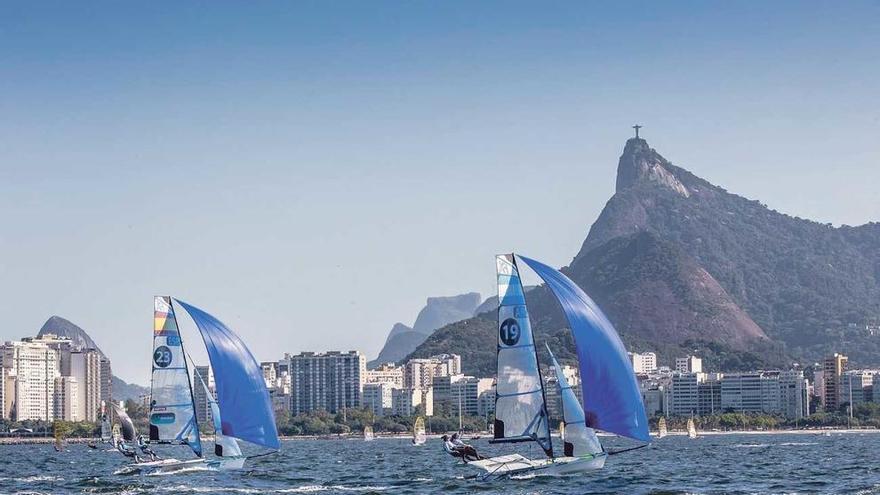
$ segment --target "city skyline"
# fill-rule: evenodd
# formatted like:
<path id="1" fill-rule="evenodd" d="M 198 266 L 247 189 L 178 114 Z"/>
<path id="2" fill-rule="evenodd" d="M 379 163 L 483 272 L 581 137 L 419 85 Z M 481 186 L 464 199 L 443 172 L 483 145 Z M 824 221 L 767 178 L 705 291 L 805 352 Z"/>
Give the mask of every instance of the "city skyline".
<path id="1" fill-rule="evenodd" d="M 879 73 L 876 4 L 864 1 L 841 6 L 789 2 L 770 5 L 591 5 L 453 4 L 434 10 L 417 5 L 253 6 L 245 12 L 220 5 L 208 11 L 190 6 L 141 6 L 107 3 L 90 10 L 64 5 L 2 5 L 0 19 L 4 162 L 0 167 L 0 207 L 6 214 L 0 244 L 0 307 L 6 318 L 0 341 L 34 335 L 48 317 L 58 314 L 84 328 L 115 361 L 114 372 L 127 381 L 145 384 L 150 370 L 150 312 L 152 295 L 170 294 L 208 309 L 238 332 L 262 361 L 280 346 L 289 352 L 341 346 L 375 357 L 395 321 L 411 324 L 427 297 L 478 291 L 485 297 L 494 294 L 493 254 L 518 250 L 560 267 L 569 263 L 614 188 L 615 164 L 634 123 L 651 146 L 698 175 L 785 213 L 824 222 L 857 225 L 880 218 L 876 197 L 878 116 L 871 106 Z M 515 219 L 516 229 L 486 228 L 497 214 Z"/>

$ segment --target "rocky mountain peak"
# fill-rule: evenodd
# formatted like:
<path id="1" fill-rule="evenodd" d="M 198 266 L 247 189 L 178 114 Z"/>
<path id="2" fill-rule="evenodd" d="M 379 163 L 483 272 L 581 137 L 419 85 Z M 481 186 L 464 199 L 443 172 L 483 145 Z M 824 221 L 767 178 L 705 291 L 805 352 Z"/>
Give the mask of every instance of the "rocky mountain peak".
<path id="1" fill-rule="evenodd" d="M 617 192 L 642 184 L 655 184 L 666 188 L 686 198 L 690 196 L 691 192 L 675 175 L 670 167 L 670 163 L 657 152 L 648 145 L 647 141 L 641 138 L 631 138 L 626 143 L 623 153 L 620 158 L 617 171 L 616 188 Z"/>

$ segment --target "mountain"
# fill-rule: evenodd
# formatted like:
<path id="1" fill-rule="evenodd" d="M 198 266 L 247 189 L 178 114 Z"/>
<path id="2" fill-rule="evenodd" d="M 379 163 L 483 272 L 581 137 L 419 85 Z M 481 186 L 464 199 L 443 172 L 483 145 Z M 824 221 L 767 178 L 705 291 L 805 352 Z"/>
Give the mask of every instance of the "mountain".
<path id="1" fill-rule="evenodd" d="M 616 191 L 590 230 L 579 252 L 564 272 L 598 302 L 632 351 L 657 350 L 661 363 L 669 365 L 674 357 L 692 351 L 704 356 L 708 366 L 728 370 L 781 366 L 794 359 L 812 363 L 832 351 L 842 351 L 862 365 L 880 364 L 880 339 L 866 331 L 866 324 L 878 321 L 880 310 L 880 224 L 838 228 L 779 213 L 758 202 L 732 194 L 667 161 L 642 139 L 629 139 L 618 164 Z M 462 359 L 465 372 L 490 376 L 494 367 L 494 315 L 490 312 L 440 329 L 413 352 L 414 358 L 441 352 L 468 353 L 473 362 Z M 567 324 L 551 294 L 542 286 L 526 294 L 537 338 L 558 345 L 561 361 L 573 358 L 573 342 L 565 329 Z M 480 345 L 482 350 L 464 349 L 466 345 Z"/>
<path id="2" fill-rule="evenodd" d="M 70 339 L 74 345 L 85 348 L 94 348 L 104 355 L 97 345 L 83 329 L 66 319 L 59 316 L 52 316 L 46 321 L 38 332 L 37 336 L 40 337 L 46 334 L 53 334 L 57 336 Z"/>
<path id="3" fill-rule="evenodd" d="M 376 359 L 368 363 L 368 367 L 372 368 L 386 362 L 397 362 L 409 354 L 437 329 L 447 324 L 472 317 L 481 301 L 480 293 L 472 292 L 455 296 L 435 297 L 429 297 L 425 305 L 419 312 L 412 328 L 397 322 L 392 328 L 381 351 Z"/>
<path id="4" fill-rule="evenodd" d="M 120 400 L 124 401 L 129 400 L 139 401 L 140 397 L 144 395 L 150 394 L 150 388 L 135 384 L 130 384 L 115 376 L 112 376 L 112 393 L 114 400 L 118 401 Z"/>
<path id="5" fill-rule="evenodd" d="M 59 316 L 52 316 L 46 321 L 37 334 L 38 337 L 48 334 L 53 334 L 60 337 L 69 338 L 75 346 L 86 348 L 94 348 L 103 356 L 107 357 L 100 349 L 91 337 L 80 327 L 66 319 Z M 138 400 L 141 395 L 150 393 L 149 388 L 134 384 L 130 384 L 115 376 L 112 376 L 112 395 L 114 400 Z"/>

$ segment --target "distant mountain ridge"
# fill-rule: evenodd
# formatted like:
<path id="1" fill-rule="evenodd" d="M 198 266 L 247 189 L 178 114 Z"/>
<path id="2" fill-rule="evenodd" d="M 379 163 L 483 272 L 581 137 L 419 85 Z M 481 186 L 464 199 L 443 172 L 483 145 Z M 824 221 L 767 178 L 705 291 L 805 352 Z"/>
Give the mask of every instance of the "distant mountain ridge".
<path id="1" fill-rule="evenodd" d="M 49 318 L 43 325 L 37 334 L 38 337 L 50 334 L 70 339 L 74 345 L 85 348 L 92 348 L 98 351 L 103 356 L 108 358 L 89 335 L 82 328 L 68 320 L 57 315 Z M 138 400 L 141 396 L 150 392 L 149 388 L 134 384 L 130 384 L 119 378 L 114 375 L 112 378 L 112 392 L 114 400 Z"/>
<path id="2" fill-rule="evenodd" d="M 880 339 L 865 332 L 863 323 L 880 318 L 880 223 L 838 228 L 774 212 L 760 203 L 730 193 L 667 161 L 641 138 L 628 139 L 618 164 L 616 192 L 590 229 L 581 248 L 570 265 L 562 270 L 599 303 L 632 351 L 656 350 L 667 365 L 675 356 L 696 351 L 706 357 L 709 365 L 727 370 L 782 366 L 794 359 L 813 363 L 829 352 L 842 351 L 862 365 L 880 364 Z M 471 361 L 463 359 L 465 372 L 489 375 L 494 372 L 495 315 L 489 313 L 439 329 L 412 353 L 413 358 L 441 352 L 465 352 L 465 347 L 478 346 L 479 350 L 467 349 Z M 557 303 L 543 286 L 526 295 L 537 337 L 560 347 L 561 360 L 573 359 L 572 342 Z"/>
<path id="3" fill-rule="evenodd" d="M 419 312 L 412 328 L 398 322 L 392 328 L 381 351 L 376 359 L 368 363 L 368 367 L 372 368 L 386 362 L 398 362 L 413 351 L 438 328 L 453 322 L 458 321 L 472 317 L 481 301 L 481 294 L 474 292 L 454 296 L 432 297 L 427 298 L 426 304 Z"/>

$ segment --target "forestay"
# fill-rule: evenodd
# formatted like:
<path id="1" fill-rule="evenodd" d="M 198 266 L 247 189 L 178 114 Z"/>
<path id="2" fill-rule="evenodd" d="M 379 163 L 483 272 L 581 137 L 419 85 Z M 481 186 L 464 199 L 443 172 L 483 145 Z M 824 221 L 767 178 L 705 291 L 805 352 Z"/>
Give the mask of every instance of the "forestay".
<path id="1" fill-rule="evenodd" d="M 558 271 L 540 262 L 520 256 L 547 284 L 558 300 L 568 321 L 576 344 L 583 394 L 583 402 L 587 426 L 650 443 L 648 424 L 637 382 L 623 344 L 613 326 L 595 303 L 570 279 Z"/>
<path id="2" fill-rule="evenodd" d="M 534 339 L 531 328 L 523 288 L 513 255 L 497 255 L 496 263 L 498 295 L 499 299 L 497 339 L 497 376 L 494 433 L 494 442 L 536 441 L 551 458 L 553 454 L 542 380 L 540 376 Z"/>
<path id="3" fill-rule="evenodd" d="M 273 410 L 260 366 L 249 350 L 238 336 L 218 319 L 198 308 L 177 299 L 194 320 L 205 342 L 214 376 L 221 419 L 221 433 L 233 437 L 272 449 L 280 449 Z"/>
<path id="4" fill-rule="evenodd" d="M 551 358 L 551 363 L 554 368 L 560 392 L 563 412 L 563 424 L 560 428 L 563 445 L 564 455 L 568 457 L 582 457 L 601 453 L 603 449 L 593 429 L 586 426 L 584 412 L 579 400 L 564 374 L 558 362 L 549 347 L 546 347 Z"/>
<path id="5" fill-rule="evenodd" d="M 154 300 L 154 324 L 149 437 L 152 442 L 167 443 L 188 444 L 197 456 L 201 456 L 202 451 L 193 402 L 191 386 L 180 333 L 170 297 L 157 295 Z"/>

